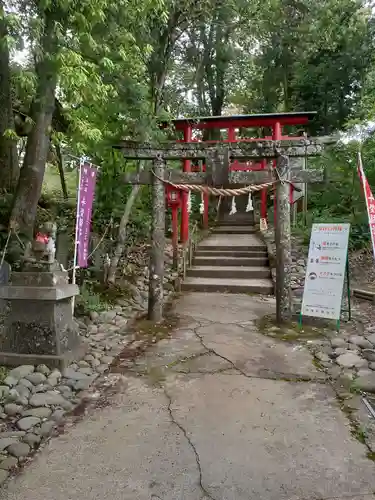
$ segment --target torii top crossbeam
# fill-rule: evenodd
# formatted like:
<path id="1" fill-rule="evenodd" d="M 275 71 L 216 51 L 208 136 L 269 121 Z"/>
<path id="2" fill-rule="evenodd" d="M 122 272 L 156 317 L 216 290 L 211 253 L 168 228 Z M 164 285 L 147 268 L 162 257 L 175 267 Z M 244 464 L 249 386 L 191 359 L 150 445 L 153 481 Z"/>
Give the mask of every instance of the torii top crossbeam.
<path id="1" fill-rule="evenodd" d="M 277 123 L 280 126 L 288 126 L 305 125 L 316 116 L 317 112 L 292 112 L 288 113 L 278 113 L 260 114 L 242 115 L 220 116 L 214 116 L 191 118 L 183 118 L 175 119 L 169 122 L 166 121 L 161 123 L 162 128 L 168 128 L 172 123 L 176 130 L 186 130 L 187 128 L 196 129 L 245 128 L 268 127 L 274 127 Z"/>

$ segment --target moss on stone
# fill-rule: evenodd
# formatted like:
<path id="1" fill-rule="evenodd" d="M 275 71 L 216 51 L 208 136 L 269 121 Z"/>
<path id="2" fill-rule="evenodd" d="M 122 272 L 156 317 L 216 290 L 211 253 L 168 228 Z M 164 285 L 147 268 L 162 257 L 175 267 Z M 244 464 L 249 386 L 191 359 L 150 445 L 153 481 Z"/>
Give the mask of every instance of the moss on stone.
<path id="1" fill-rule="evenodd" d="M 284 341 L 292 343 L 317 338 L 326 334 L 325 330 L 306 325 L 301 326 L 297 321 L 286 321 L 281 325 L 277 325 L 275 315 L 267 315 L 255 321 L 255 323 L 259 331 L 264 335 Z"/>

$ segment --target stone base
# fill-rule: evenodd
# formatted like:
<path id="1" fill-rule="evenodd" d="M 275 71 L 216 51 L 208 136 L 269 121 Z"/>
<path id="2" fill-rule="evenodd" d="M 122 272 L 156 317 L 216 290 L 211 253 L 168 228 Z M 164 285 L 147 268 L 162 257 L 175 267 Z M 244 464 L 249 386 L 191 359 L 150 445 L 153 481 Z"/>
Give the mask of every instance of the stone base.
<path id="1" fill-rule="evenodd" d="M 67 367 L 71 363 L 84 357 L 88 349 L 88 343 L 81 343 L 77 348 L 71 351 L 67 351 L 60 355 L 24 354 L 5 352 L 0 352 L 0 365 L 10 366 L 31 365 L 35 365 L 44 364 L 51 368 L 57 368 L 61 370 Z"/>
<path id="2" fill-rule="evenodd" d="M 11 285 L 0 288 L 0 297 L 9 301 L 10 309 L 4 325 L 4 333 L 0 338 L 0 362 L 7 364 L 23 364 L 27 362 L 35 364 L 42 363 L 55 366 L 62 366 L 72 360 L 76 355 L 77 349 L 80 349 L 80 339 L 77 326 L 72 315 L 72 299 L 79 291 L 77 286 L 68 283 L 68 276 L 66 272 L 28 272 L 13 273 Z"/>

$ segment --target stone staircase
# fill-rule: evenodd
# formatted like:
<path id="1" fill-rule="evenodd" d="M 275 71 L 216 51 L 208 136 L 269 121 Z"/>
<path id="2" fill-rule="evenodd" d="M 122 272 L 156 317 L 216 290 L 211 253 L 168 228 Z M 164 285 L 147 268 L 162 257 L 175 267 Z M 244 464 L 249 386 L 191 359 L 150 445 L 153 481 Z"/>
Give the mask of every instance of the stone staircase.
<path id="1" fill-rule="evenodd" d="M 232 219 L 228 218 L 221 221 L 213 230 L 210 236 L 198 246 L 193 259 L 193 266 L 187 271 L 187 275 L 182 285 L 182 290 L 186 291 L 207 292 L 273 294 L 273 287 L 266 246 L 257 233 L 256 227 L 247 220 L 240 218 Z"/>

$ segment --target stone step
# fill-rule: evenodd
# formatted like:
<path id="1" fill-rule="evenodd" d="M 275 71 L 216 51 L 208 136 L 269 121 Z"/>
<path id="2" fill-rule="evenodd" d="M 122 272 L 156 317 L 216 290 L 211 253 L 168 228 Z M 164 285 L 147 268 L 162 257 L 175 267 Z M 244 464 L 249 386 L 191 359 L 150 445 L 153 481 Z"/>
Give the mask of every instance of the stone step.
<path id="1" fill-rule="evenodd" d="M 244 279 L 244 280 L 260 278 L 270 278 L 271 274 L 270 269 L 267 267 L 254 266 L 250 267 L 222 266 L 194 266 L 187 271 L 187 276 L 194 277 L 232 279 Z"/>
<path id="2" fill-rule="evenodd" d="M 273 285 L 271 279 L 250 279 L 246 280 L 240 279 L 231 279 L 186 277 L 182 285 L 182 291 L 199 292 L 210 292 L 233 293 L 254 293 L 268 295 L 273 294 Z"/>
<path id="3" fill-rule="evenodd" d="M 240 242 L 236 242 L 237 244 L 226 243 L 222 240 L 214 244 L 213 244 L 207 240 L 206 242 L 204 241 L 197 246 L 197 251 L 210 251 L 214 250 L 219 252 L 226 251 L 233 251 L 237 252 L 238 251 L 242 252 L 245 251 L 249 252 L 258 251 L 266 251 L 266 246 L 262 242 L 251 244 L 241 244 Z"/>
<path id="4" fill-rule="evenodd" d="M 215 256 L 210 257 L 194 257 L 193 262 L 193 266 L 236 266 L 234 267 L 249 266 L 251 267 L 256 266 L 268 266 L 268 257 L 237 257 Z"/>
<path id="5" fill-rule="evenodd" d="M 217 221 L 216 226 L 246 226 L 251 225 L 249 226 L 254 226 L 254 222 L 253 219 L 241 219 L 237 220 L 229 219 L 223 219 L 225 220 L 221 220 Z"/>
<path id="6" fill-rule="evenodd" d="M 230 225 L 232 226 L 218 226 L 214 227 L 212 232 L 215 234 L 253 234 L 257 231 L 255 227 L 251 225 L 245 226 L 244 225 L 238 226 L 234 226 Z"/>
<path id="7" fill-rule="evenodd" d="M 254 257 L 262 257 L 267 258 L 268 255 L 265 247 L 263 250 L 254 250 L 250 247 L 246 250 L 238 250 L 231 248 L 232 249 L 222 250 L 211 249 L 209 250 L 202 250 L 199 246 L 195 253 L 196 258 L 197 257 L 245 257 L 249 258 Z"/>

